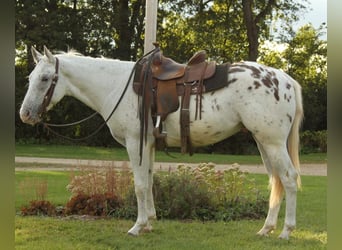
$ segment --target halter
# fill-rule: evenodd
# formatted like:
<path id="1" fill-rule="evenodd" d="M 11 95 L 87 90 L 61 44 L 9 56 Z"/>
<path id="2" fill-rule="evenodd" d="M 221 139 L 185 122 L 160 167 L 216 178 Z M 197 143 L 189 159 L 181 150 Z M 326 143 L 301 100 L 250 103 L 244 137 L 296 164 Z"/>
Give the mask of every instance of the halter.
<path id="1" fill-rule="evenodd" d="M 55 87 L 58 81 L 59 62 L 59 59 L 56 57 L 55 56 L 56 61 L 55 68 L 55 72 L 52 78 L 51 84 L 44 97 L 40 110 L 40 114 L 42 114 L 46 112 L 49 105 L 55 89 Z"/>

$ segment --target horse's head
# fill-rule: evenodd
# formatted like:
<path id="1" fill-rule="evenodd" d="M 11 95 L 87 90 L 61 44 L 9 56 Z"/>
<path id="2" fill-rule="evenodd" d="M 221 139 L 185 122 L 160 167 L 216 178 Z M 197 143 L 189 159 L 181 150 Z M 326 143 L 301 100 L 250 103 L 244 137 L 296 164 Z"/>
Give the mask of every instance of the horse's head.
<path id="1" fill-rule="evenodd" d="M 52 108 L 52 106 L 58 102 L 64 95 L 63 86 L 59 83 L 57 84 L 58 79 L 59 63 L 58 59 L 44 46 L 44 55 L 40 54 L 33 46 L 31 49 L 32 55 L 36 65 L 34 69 L 31 73 L 29 77 L 29 87 L 26 94 L 20 110 L 20 117 L 23 122 L 34 125 L 41 120 L 41 115 L 46 111 Z"/>

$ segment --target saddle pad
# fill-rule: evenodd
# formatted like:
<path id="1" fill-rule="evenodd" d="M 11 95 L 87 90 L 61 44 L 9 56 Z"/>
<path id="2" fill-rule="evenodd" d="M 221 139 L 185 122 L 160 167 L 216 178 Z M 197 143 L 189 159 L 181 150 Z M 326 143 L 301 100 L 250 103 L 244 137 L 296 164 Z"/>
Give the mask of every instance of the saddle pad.
<path id="1" fill-rule="evenodd" d="M 211 78 L 204 80 L 204 92 L 209 92 L 228 86 L 228 71 L 230 64 L 231 63 L 223 63 L 225 64 L 217 65 L 216 66 L 216 70 L 214 74 Z"/>

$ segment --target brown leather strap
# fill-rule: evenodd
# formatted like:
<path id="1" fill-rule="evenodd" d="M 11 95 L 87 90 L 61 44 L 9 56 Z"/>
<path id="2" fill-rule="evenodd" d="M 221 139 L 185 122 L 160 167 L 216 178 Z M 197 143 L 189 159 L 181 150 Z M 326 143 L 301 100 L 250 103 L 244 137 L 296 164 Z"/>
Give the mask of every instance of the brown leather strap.
<path id="1" fill-rule="evenodd" d="M 184 94 L 182 98 L 180 116 L 180 122 L 181 142 L 181 153 L 184 153 L 183 154 L 187 152 L 191 155 L 193 154 L 193 151 L 190 136 L 190 113 L 189 111 L 190 97 L 192 86 L 197 82 L 192 82 L 194 83 L 184 83 L 185 88 L 184 90 Z"/>
<path id="2" fill-rule="evenodd" d="M 173 78 L 172 80 L 162 81 L 158 81 L 157 86 L 156 94 L 157 100 L 159 100 L 157 107 L 157 115 L 160 115 L 163 121 L 165 120 L 168 114 L 177 111 L 179 108 L 179 99 L 177 93 L 176 82 Z"/>
<path id="3" fill-rule="evenodd" d="M 57 57 L 56 58 L 55 69 L 55 73 L 52 79 L 51 84 L 45 95 L 41 106 L 40 111 L 41 114 L 45 112 L 51 101 L 54 91 L 56 85 L 58 81 L 59 63 L 59 61 Z"/>
<path id="4" fill-rule="evenodd" d="M 195 120 L 197 120 L 198 112 L 199 114 L 199 118 L 201 121 L 202 113 L 202 99 L 204 75 L 206 71 L 208 64 L 209 63 L 205 62 L 205 66 L 202 72 L 199 82 L 199 86 L 198 91 L 196 95 L 196 105 Z"/>

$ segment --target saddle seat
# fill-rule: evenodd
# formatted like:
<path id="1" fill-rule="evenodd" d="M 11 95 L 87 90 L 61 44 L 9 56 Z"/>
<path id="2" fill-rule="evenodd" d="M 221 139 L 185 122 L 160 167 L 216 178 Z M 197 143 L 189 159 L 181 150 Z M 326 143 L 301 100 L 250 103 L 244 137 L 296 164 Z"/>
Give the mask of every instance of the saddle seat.
<path id="1" fill-rule="evenodd" d="M 186 65 L 178 63 L 171 59 L 163 56 L 161 51 L 159 51 L 153 56 L 152 61 L 151 68 L 154 79 L 155 78 L 163 81 L 178 78 L 183 76 L 185 72 Z"/>
<path id="2" fill-rule="evenodd" d="M 189 60 L 187 64 L 181 64 L 176 62 L 170 58 L 163 56 L 162 52 L 158 51 L 153 57 L 151 67 L 153 77 L 161 81 L 165 81 L 174 79 L 178 79 L 176 83 L 191 82 L 198 80 L 210 78 L 215 72 L 215 62 L 206 62 L 206 52 L 203 50 L 194 54 Z"/>

